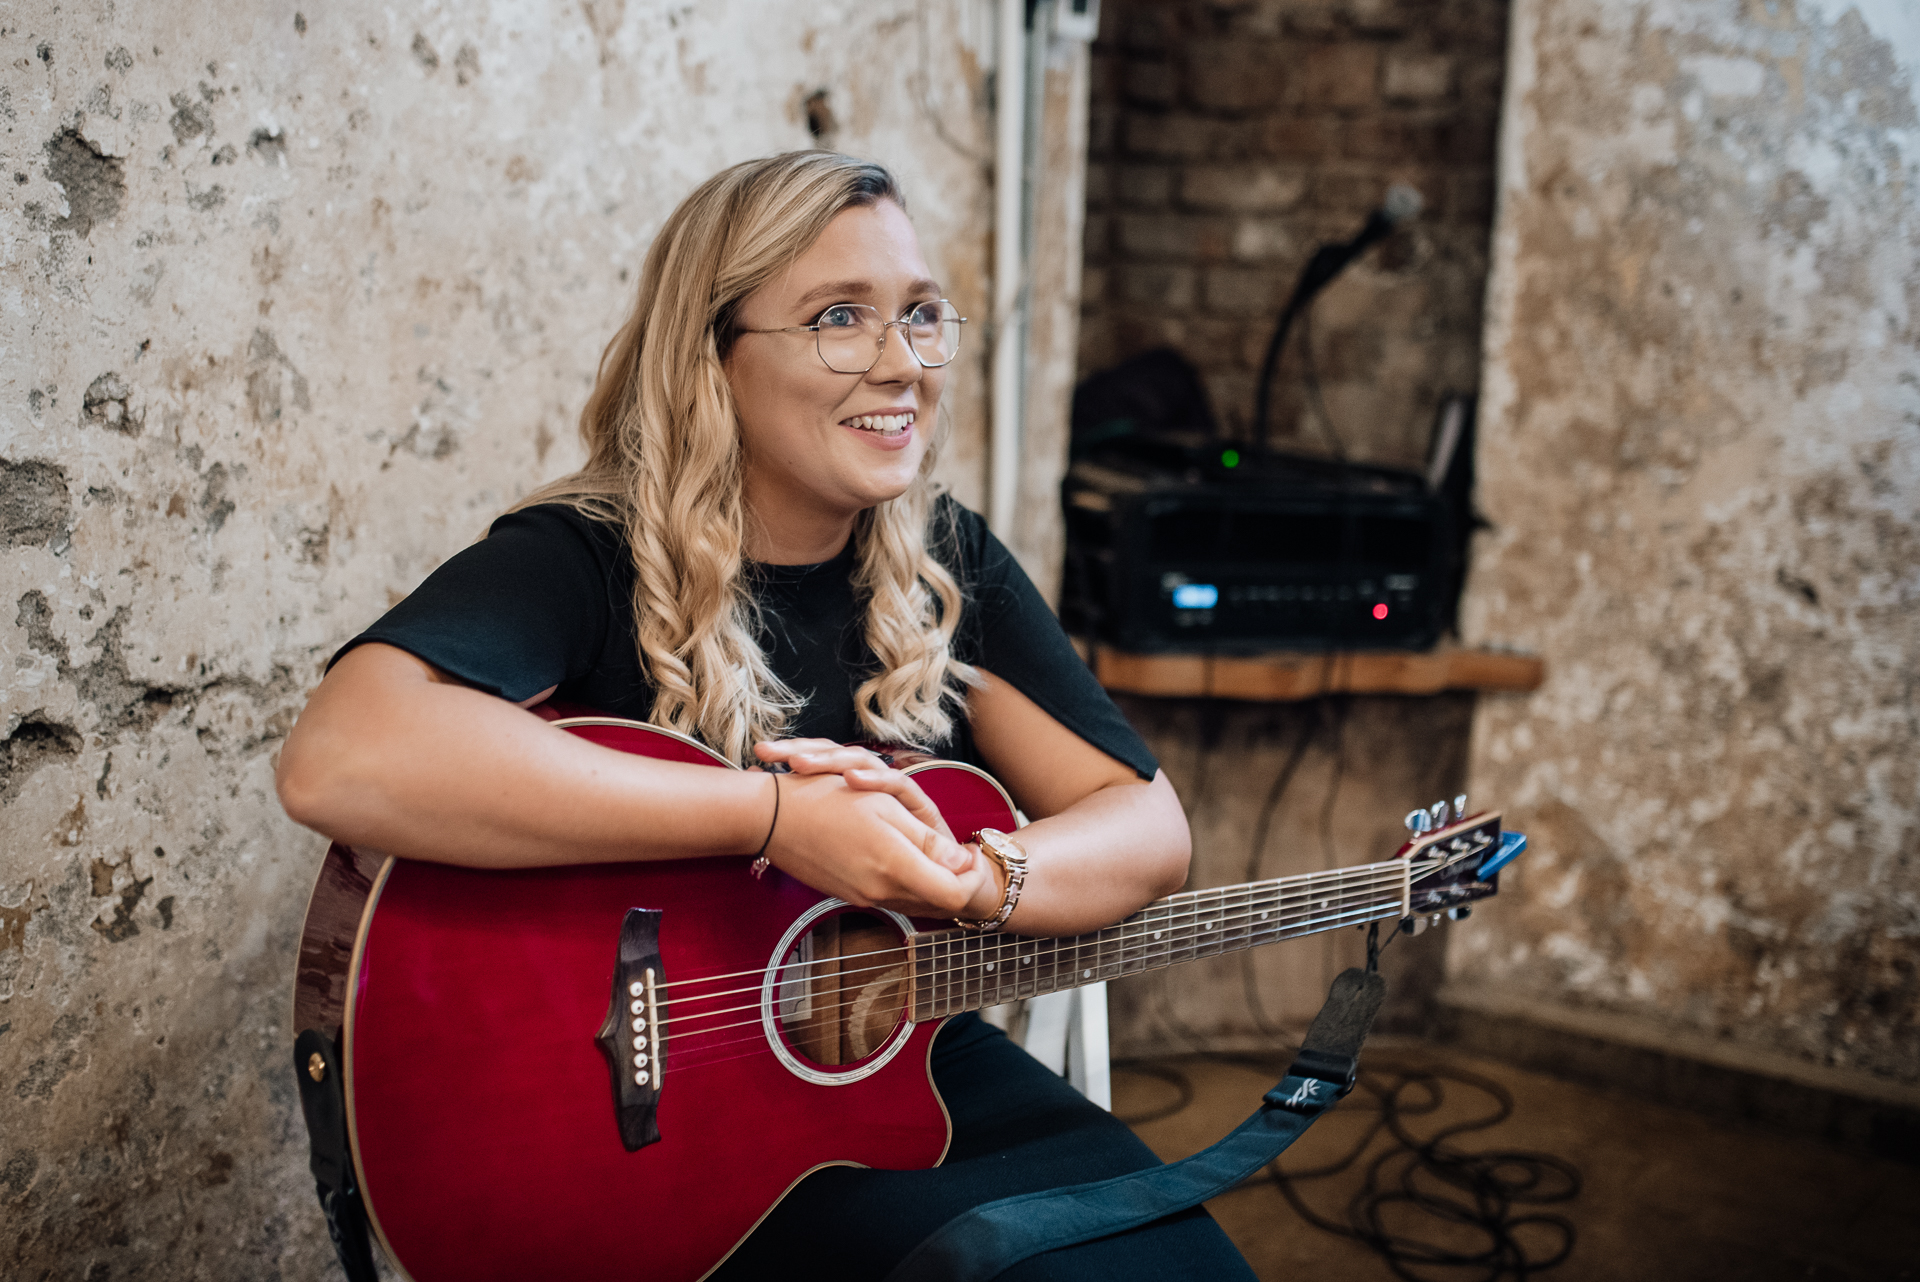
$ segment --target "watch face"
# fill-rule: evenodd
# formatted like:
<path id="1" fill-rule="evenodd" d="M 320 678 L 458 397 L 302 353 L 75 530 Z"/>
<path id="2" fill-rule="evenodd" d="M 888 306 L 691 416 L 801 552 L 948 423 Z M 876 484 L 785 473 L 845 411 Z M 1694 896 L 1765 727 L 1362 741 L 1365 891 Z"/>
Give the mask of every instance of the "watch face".
<path id="1" fill-rule="evenodd" d="M 983 829 L 976 835 L 982 850 L 1005 871 L 1011 874 L 1015 866 L 1024 867 L 1026 860 L 1025 852 L 1007 833 L 996 829 Z"/>

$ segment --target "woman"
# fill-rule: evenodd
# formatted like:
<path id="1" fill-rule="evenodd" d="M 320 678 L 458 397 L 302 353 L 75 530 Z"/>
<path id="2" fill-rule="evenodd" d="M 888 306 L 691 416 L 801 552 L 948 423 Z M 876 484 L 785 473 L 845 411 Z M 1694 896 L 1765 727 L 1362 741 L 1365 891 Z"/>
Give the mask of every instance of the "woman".
<path id="1" fill-rule="evenodd" d="M 933 491 L 937 411 L 961 323 L 931 278 L 892 176 L 876 165 L 811 151 L 737 165 L 702 184 L 669 219 L 647 255 L 635 311 L 608 348 L 582 420 L 588 466 L 531 497 L 337 656 L 283 750 L 277 783 L 289 815 L 337 840 L 419 859 L 497 868 L 711 856 L 763 859 L 818 890 L 852 902 L 1045 936 L 1107 926 L 1182 883 L 1190 841 L 1178 799 L 1148 752 L 1087 674 L 1030 584 L 978 518 Z M 951 1022 L 935 1044 L 934 1071 L 956 1129 L 946 1164 L 926 1173 L 829 1168 L 805 1179 L 730 1258 L 722 1273 L 748 1278 L 791 1269 L 795 1249 L 829 1250 L 837 1276 L 877 1276 L 948 1217 L 982 1201 L 1151 1165 L 1138 1141 L 972 1015 Z M 990 770 L 1034 821 L 1017 835 L 1030 867 L 1023 886 L 977 845 L 958 843 L 918 787 L 851 739 L 919 743 Z M 1211 1221 L 1197 1212 L 1119 1238 L 1037 1258 L 1009 1277 L 1250 1275 Z M 557 731 L 522 710 L 552 698 L 675 727 L 739 762 L 786 763 L 791 774 L 724 771 L 622 755 Z"/>

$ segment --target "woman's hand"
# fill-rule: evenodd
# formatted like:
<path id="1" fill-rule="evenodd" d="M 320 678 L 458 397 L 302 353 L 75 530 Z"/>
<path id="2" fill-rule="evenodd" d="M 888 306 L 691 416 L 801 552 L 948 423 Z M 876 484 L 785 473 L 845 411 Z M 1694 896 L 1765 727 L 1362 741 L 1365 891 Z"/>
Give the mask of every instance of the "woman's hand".
<path id="1" fill-rule="evenodd" d="M 997 867 L 974 846 L 959 844 L 934 804 L 908 775 L 888 767 L 872 751 L 821 739 L 795 739 L 759 743 L 754 752 L 765 763 L 785 762 L 793 772 L 780 782 L 782 806 L 766 853 L 772 863 L 816 889 L 858 905 L 879 905 L 910 916 L 990 916 L 1002 894 Z M 978 906 L 991 900 L 992 907 L 979 913 Z"/>

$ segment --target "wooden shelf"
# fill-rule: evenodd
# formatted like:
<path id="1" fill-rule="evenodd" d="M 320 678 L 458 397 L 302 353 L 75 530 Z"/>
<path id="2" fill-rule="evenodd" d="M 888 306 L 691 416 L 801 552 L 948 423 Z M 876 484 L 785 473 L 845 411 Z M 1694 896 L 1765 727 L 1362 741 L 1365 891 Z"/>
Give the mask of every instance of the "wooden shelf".
<path id="1" fill-rule="evenodd" d="M 1427 652 L 1367 651 L 1325 653 L 1276 653 L 1254 656 L 1179 654 L 1136 654 L 1100 648 L 1095 657 L 1095 672 L 1103 687 L 1114 692 L 1173 697 L 1209 697 L 1268 702 L 1301 700 L 1334 693 L 1427 695 L 1449 690 L 1527 691 L 1538 689 L 1545 676 L 1544 660 L 1536 656 L 1486 650 L 1442 648 Z"/>

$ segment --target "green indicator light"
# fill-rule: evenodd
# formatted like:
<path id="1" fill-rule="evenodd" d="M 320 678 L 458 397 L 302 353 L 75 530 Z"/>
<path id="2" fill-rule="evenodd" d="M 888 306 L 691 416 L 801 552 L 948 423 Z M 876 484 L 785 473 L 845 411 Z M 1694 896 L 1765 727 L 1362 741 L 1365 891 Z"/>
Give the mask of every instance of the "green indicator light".
<path id="1" fill-rule="evenodd" d="M 1234 449 L 1225 449 L 1221 456 L 1222 465 L 1230 469 L 1236 467 L 1240 461 L 1240 454 Z"/>

